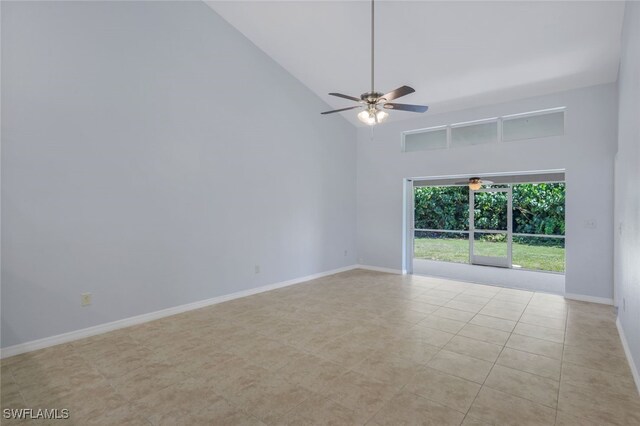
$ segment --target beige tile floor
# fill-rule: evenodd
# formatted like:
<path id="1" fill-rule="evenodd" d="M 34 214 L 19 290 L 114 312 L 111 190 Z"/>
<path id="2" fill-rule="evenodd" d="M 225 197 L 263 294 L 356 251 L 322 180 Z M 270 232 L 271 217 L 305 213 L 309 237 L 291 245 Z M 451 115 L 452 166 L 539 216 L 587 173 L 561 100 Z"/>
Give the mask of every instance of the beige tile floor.
<path id="1" fill-rule="evenodd" d="M 68 408 L 72 418 L 54 424 L 146 425 L 155 424 L 213 425 L 350 424 L 385 425 L 421 424 L 444 425 L 640 425 L 640 402 L 614 322 L 613 307 L 565 300 L 558 296 L 416 276 L 402 276 L 356 270 L 302 284 L 244 298 L 90 338 L 2 360 L 2 408 Z"/>

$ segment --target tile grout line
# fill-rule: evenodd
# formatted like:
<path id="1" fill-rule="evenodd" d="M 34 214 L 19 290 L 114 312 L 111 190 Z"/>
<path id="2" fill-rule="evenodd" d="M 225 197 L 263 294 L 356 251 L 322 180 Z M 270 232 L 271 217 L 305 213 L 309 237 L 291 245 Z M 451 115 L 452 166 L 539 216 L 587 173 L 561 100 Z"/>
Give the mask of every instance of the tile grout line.
<path id="1" fill-rule="evenodd" d="M 470 407 L 465 416 L 466 420 L 469 411 L 475 402 L 477 396 L 482 390 L 486 385 L 486 381 L 497 363 L 497 361 L 506 347 L 506 342 L 500 353 L 493 364 L 482 385 L 478 393 L 471 404 Z M 556 407 L 554 408 L 533 400 L 506 392 L 503 392 L 508 395 L 528 401 L 533 403 L 542 405 L 546 407 L 554 410 L 554 422 L 556 418 L 557 420 L 558 404 L 557 405 L 558 398 L 556 401 Z M 533 297 L 539 292 L 533 292 L 532 296 L 527 303 L 521 314 L 519 318 L 516 322 L 516 326 L 520 322 L 520 318 L 524 315 L 524 313 L 529 306 Z M 528 373 L 538 377 L 549 378 L 532 373 Z M 560 379 L 558 381 L 558 392 L 559 394 Z M 513 330 L 510 334 L 510 336 L 514 334 Z M 514 369 L 520 371 L 526 372 L 522 370 Z M 488 386 L 486 388 L 494 389 Z M 561 370 L 562 368 L 562 360 L 561 362 Z M 543 340 L 542 338 L 537 340 Z M 568 313 L 568 309 L 567 311 L 566 316 Z M 566 323 L 565 326 L 566 329 Z M 515 331 L 515 325 L 514 328 Z"/>
<path id="2" fill-rule="evenodd" d="M 24 395 L 23 391 L 22 386 L 19 385 L 11 368 L 9 368 L 9 373 L 14 384 L 18 385 L 18 392 L 22 401 L 25 406 L 26 408 L 27 406 L 27 400 Z M 8 367 L 3 367 L 6 368 Z"/>
<path id="3" fill-rule="evenodd" d="M 383 404 L 382 405 L 378 410 L 363 423 L 365 425 L 369 424 L 385 407 L 385 406 L 404 390 L 407 385 L 408 384 L 404 384 L 395 392 L 391 398 Z M 430 401 L 432 401 L 431 400 L 422 396 L 418 395 L 419 396 Z M 439 403 L 437 403 L 441 405 L 443 404 Z"/>
<path id="4" fill-rule="evenodd" d="M 450 407 L 432 399 L 422 395 L 417 394 L 413 392 L 409 392 L 416 396 L 427 400 L 438 405 L 446 407 L 451 409 L 462 414 L 464 414 L 463 421 L 466 416 L 466 412 L 464 413 Z M 425 363 L 419 364 L 422 368 L 432 368 L 427 365 L 429 361 L 439 354 L 450 340 L 441 347 L 437 349 L 439 350 L 427 361 Z M 407 383 L 405 383 L 394 393 L 387 403 L 394 398 L 406 388 Z M 367 424 L 372 421 L 375 417 L 384 407 L 384 405 L 379 409 L 367 420 L 365 424 Z M 411 324 L 410 328 L 415 326 L 433 314 L 433 312 L 430 313 L 426 314 L 425 313 L 426 317 L 422 320 L 420 320 L 413 324 Z M 459 295 L 464 293 L 464 291 L 460 292 L 457 292 L 456 296 L 452 297 L 447 303 L 452 300 L 459 296 Z M 445 332 L 447 331 L 426 327 L 434 330 L 447 333 L 449 332 Z M 477 315 L 477 312 L 474 316 L 469 319 L 465 324 L 466 326 L 471 319 Z M 438 307 L 438 309 L 446 306 L 442 305 L 433 305 Z M 425 291 L 425 293 L 437 288 L 438 287 L 433 288 Z M 448 333 L 453 335 L 454 337 L 458 334 L 456 333 Z M 375 351 L 376 349 L 370 347 L 370 349 Z M 450 318 L 442 317 L 441 318 L 448 319 Z M 354 371 L 353 368 L 348 371 Z M 457 377 L 458 376 L 450 375 L 453 377 Z M 490 302 L 486 302 L 484 306 Z M 453 307 L 448 309 L 454 309 Z M 489 301 L 492 299 L 490 297 Z M 447 372 L 443 374 L 448 374 Z M 462 378 L 464 380 L 468 380 L 466 379 Z M 474 382 L 470 381 L 473 383 L 478 383 Z M 424 303 L 426 302 L 421 302 Z M 465 312 L 467 311 L 462 311 Z M 438 371 L 440 370 L 435 370 Z"/>
<path id="5" fill-rule="evenodd" d="M 478 393 L 475 396 L 469 407 L 464 414 L 462 422 L 467 419 L 471 419 L 468 415 L 469 411 L 476 401 L 478 395 L 482 390 L 485 386 L 490 389 L 495 389 L 486 385 L 486 381 L 491 374 L 495 367 L 499 358 L 504 351 L 508 347 L 507 343 L 512 336 L 519 334 L 514 331 L 520 323 L 528 308 L 538 306 L 540 306 L 537 300 L 535 305 L 530 305 L 533 301 L 535 296 L 539 292 L 532 292 L 532 295 L 524 306 L 523 310 L 518 317 L 512 330 L 507 333 L 506 331 L 498 328 L 488 327 L 485 328 L 500 331 L 505 331 L 506 334 L 508 334 L 507 340 L 501 346 L 500 352 L 493 362 L 486 376 L 481 384 L 477 382 L 469 381 L 479 385 Z M 494 345 L 499 346 L 499 345 L 492 342 L 487 341 L 479 339 L 475 337 L 471 337 L 465 336 L 460 334 L 464 328 L 471 323 L 471 321 L 479 315 L 487 315 L 485 314 L 481 314 L 479 310 L 478 312 L 470 312 L 468 313 L 473 313 L 469 320 L 465 321 L 463 326 L 455 333 L 447 332 L 453 336 L 443 345 L 433 352 L 433 356 L 429 360 L 422 364 L 417 363 L 422 366 L 421 368 L 427 367 L 427 365 L 430 361 L 432 359 L 444 350 L 445 346 L 449 344 L 451 340 L 457 336 L 465 337 L 472 340 Z M 418 396 L 423 399 L 434 402 L 436 404 L 450 408 L 442 403 L 431 399 L 422 395 L 416 394 L 414 392 L 410 392 L 407 388 L 410 381 L 394 389 L 396 389 L 390 398 L 384 402 L 382 404 L 371 416 L 370 418 L 366 420 L 366 423 L 371 423 L 373 419 L 377 415 L 386 407 L 388 407 L 389 402 L 394 398 L 401 392 L 405 391 Z M 564 338 L 562 344 L 562 352 L 560 362 L 560 377 L 558 381 L 558 391 L 556 397 L 559 402 L 560 386 L 560 382 L 562 381 L 563 373 L 563 368 L 565 364 L 569 364 L 568 361 L 565 361 L 565 350 L 568 346 L 566 343 L 566 338 L 567 332 L 570 328 L 568 326 L 568 318 L 571 312 L 571 308 L 568 304 L 566 310 L 564 313 L 565 322 L 564 327 Z M 319 356 L 315 353 L 311 352 L 306 348 L 302 348 L 295 344 L 288 343 L 288 340 L 281 340 L 276 338 L 279 334 L 274 335 L 271 334 L 263 336 L 267 338 L 275 341 L 281 344 L 294 348 L 299 351 L 307 353 L 313 356 Z M 437 306 L 437 310 L 443 307 L 454 310 L 463 312 L 467 312 L 457 308 L 453 308 L 445 306 L 448 303 L 455 300 L 458 297 L 465 294 L 465 290 L 461 291 L 449 292 L 455 295 L 444 305 Z M 74 352 L 79 355 L 81 359 L 85 360 L 93 369 L 98 368 L 93 363 L 88 361 L 90 359 L 86 357 L 91 354 L 81 354 L 81 349 L 73 345 L 71 347 Z M 219 392 L 214 392 L 217 394 L 223 399 L 228 402 L 233 407 L 237 408 L 251 418 L 260 420 L 256 417 L 243 409 L 239 408 L 236 404 L 229 401 L 225 396 L 220 394 Z M 405 324 L 399 324 L 402 326 L 411 328 L 415 326 L 425 319 L 432 315 L 432 313 L 422 313 L 426 316 L 419 321 L 411 323 L 410 321 Z M 501 290 L 496 293 L 489 298 L 485 298 L 489 300 L 483 304 L 483 309 L 488 304 L 494 301 L 500 301 L 503 299 L 495 299 L 501 294 Z M 170 363 L 174 363 L 174 357 L 169 355 L 163 352 L 158 359 L 161 360 L 163 359 Z M 147 341 L 144 344 L 139 340 L 131 335 L 130 337 L 142 347 L 150 349 L 156 346 L 147 346 L 151 342 Z M 250 326 L 249 328 L 249 323 L 243 320 L 240 324 L 240 328 L 248 331 L 255 332 Z M 119 396 L 120 394 L 113 386 L 110 379 L 106 379 L 102 372 L 98 370 L 98 373 L 104 378 Z M 297 405 L 281 416 L 285 416 L 292 411 L 297 409 L 299 406 L 310 398 L 306 398 Z M 534 403 L 541 404 L 535 401 L 532 401 L 527 398 L 515 395 L 509 392 L 505 392 L 506 394 L 525 400 L 530 401 Z M 545 339 L 541 339 L 537 337 L 522 335 L 531 339 L 556 343 Z M 392 311 L 396 310 L 400 311 L 400 309 L 390 309 L 394 304 L 388 306 L 386 305 L 382 307 L 386 312 L 390 310 Z M 426 295 L 431 290 L 438 290 L 440 286 L 436 286 L 422 292 L 420 293 Z M 534 373 L 530 373 L 523 370 L 515 369 L 515 370 L 530 374 L 534 376 L 549 378 L 544 376 L 540 376 Z M 558 404 L 556 402 L 555 416 L 556 422 L 559 414 Z M 384 349 L 375 348 L 369 347 L 368 351 L 383 351 Z M 9 373 L 15 383 L 15 377 L 14 373 L 10 369 Z M 235 314 L 231 320 L 231 323 L 235 322 L 235 318 L 240 318 L 244 319 L 246 317 L 236 317 Z M 19 386 L 18 390 L 22 399 L 24 400 L 24 396 L 20 387 Z M 367 374 L 365 376 L 379 381 L 381 380 Z M 544 357 L 544 355 L 536 354 L 523 350 L 522 352 L 534 354 L 535 355 Z M 466 355 L 468 357 L 481 360 L 486 361 L 486 360 L 472 356 Z M 340 402 L 334 399 L 330 398 L 334 402 L 341 406 Z M 334 298 L 329 299 L 323 301 L 326 302 L 333 302 Z M 381 285 L 377 287 L 383 290 L 387 287 Z M 459 377 L 452 374 L 439 371 L 445 374 L 449 374 L 453 377 Z M 357 296 L 357 292 L 351 292 L 350 295 Z M 288 321 L 289 314 L 287 314 L 284 319 Z M 239 353 L 235 354 L 244 358 L 246 357 Z M 123 398 L 127 401 L 127 405 L 131 404 L 127 398 Z M 144 421 L 150 422 L 146 417 L 140 416 L 146 420 Z M 515 302 L 517 301 L 504 300 L 504 302 Z M 445 330 L 433 329 L 442 332 L 446 332 Z M 299 339 L 295 338 L 295 342 L 300 343 Z M 301 300 L 296 299 L 295 303 L 301 302 Z M 452 411 L 461 412 L 455 409 L 451 408 Z M 499 317 L 493 317 L 492 315 L 488 315 L 494 318 L 503 319 Z M 551 329 L 551 327 L 540 326 L 543 328 L 547 328 Z M 340 336 L 346 335 L 350 332 L 346 332 Z M 139 367 L 131 371 L 133 371 L 144 367 Z M 313 391 L 315 394 L 321 395 L 320 393 Z M 350 319 L 345 317 L 344 319 L 347 321 Z M 285 338 L 288 338 L 289 334 L 286 334 Z M 335 363 L 337 361 L 326 360 Z M 440 317 L 446 319 L 450 320 L 450 318 Z M 354 371 L 352 368 L 347 371 Z M 373 299 L 368 301 L 373 303 Z M 181 328 L 184 324 L 180 323 Z M 463 379 L 468 381 L 468 379 L 461 378 Z M 167 324 L 163 322 L 164 326 Z M 190 374 L 188 378 L 192 377 Z M 350 409 L 350 411 L 356 411 L 354 410 Z M 502 289 L 509 289 L 507 288 L 501 288 Z M 412 300 L 411 298 L 406 300 Z M 360 419 L 364 421 L 364 418 Z M 153 390 L 155 393 L 156 389 Z M 144 336 L 141 335 L 137 337 Z M 590 367 L 585 367 L 591 369 Z M 444 284 L 439 285 L 443 286 Z M 323 302 L 321 299 L 320 302 Z M 381 319 L 384 321 L 384 318 Z M 461 323 L 464 321 L 460 321 Z M 261 335 L 261 333 L 257 333 Z"/>
<path id="6" fill-rule="evenodd" d="M 567 304 L 567 309 L 565 315 L 565 320 L 564 335 L 562 352 L 561 356 L 560 375 L 558 385 L 557 400 L 557 404 L 555 422 L 556 424 L 558 421 L 558 415 L 560 399 L 560 391 L 562 384 L 562 378 L 564 367 L 564 357 L 566 342 L 566 338 L 569 320 L 568 320 L 570 309 L 571 309 L 570 304 Z"/>
<path id="7" fill-rule="evenodd" d="M 430 359 L 430 360 L 425 362 L 422 366 L 428 368 L 433 368 L 428 366 L 428 363 L 440 353 L 444 348 L 453 338 L 454 337 L 459 335 L 459 332 L 465 327 L 463 325 L 457 333 L 448 333 L 453 335 L 453 337 L 447 341 L 442 347 L 438 348 L 438 352 L 435 353 Z M 439 309 L 442 307 L 446 307 L 445 305 L 464 293 L 466 291 L 463 291 L 459 292 L 446 303 L 443 305 L 441 305 L 437 308 Z M 469 410 L 475 401 L 475 398 L 477 398 L 477 393 L 476 396 L 469 407 L 464 414 L 463 421 L 462 419 L 463 423 L 467 415 Z M 481 305 L 484 307 L 481 310 L 489 303 L 490 303 L 499 292 L 496 292 L 485 304 Z M 471 381 L 465 378 L 459 377 L 449 373 L 445 373 L 440 371 L 440 372 L 445 374 L 449 374 L 454 377 L 457 377 L 461 379 L 469 381 L 469 382 L 479 384 L 479 383 Z M 465 322 L 465 326 L 474 318 L 478 315 L 480 311 L 478 311 L 468 320 Z M 482 384 L 480 384 L 481 388 L 480 386 L 479 392 L 481 390 L 484 383 L 484 382 L 488 376 L 489 373 L 490 375 L 491 370 L 490 370 Z M 437 403 L 442 404 L 435 401 L 434 401 L 429 398 L 425 397 L 421 395 L 416 395 L 421 397 Z M 462 311 L 458 309 L 447 307 L 449 309 L 458 310 L 462 312 L 469 312 L 467 311 Z M 446 331 L 439 329 L 435 329 L 431 328 L 437 331 L 446 332 Z M 443 317 L 439 317 L 441 318 L 453 320 L 454 319 Z M 479 359 L 474 357 L 469 356 L 470 358 Z M 501 351 L 501 353 L 504 348 L 504 344 L 501 350 Z M 429 313 L 427 317 L 433 314 L 433 312 L 430 315 Z M 440 370 L 434 369 L 438 372 Z M 465 336 L 464 336 L 460 335 L 462 337 L 467 337 Z M 479 341 L 481 341 L 477 339 L 473 339 Z M 486 342 L 484 343 L 488 343 L 490 342 Z M 483 360 L 481 361 L 485 361 L 487 360 Z M 525 308 L 526 310 L 526 305 Z M 495 366 L 495 361 L 494 364 Z"/>
<path id="8" fill-rule="evenodd" d="M 430 359 L 419 365 L 423 368 L 430 368 L 441 373 L 450 375 L 453 377 L 459 378 L 473 383 L 477 383 L 464 378 L 459 377 L 449 373 L 446 373 L 428 366 L 428 363 L 444 350 L 444 348 L 459 332 L 464 326 L 459 329 L 457 333 L 451 333 L 447 331 L 440 329 L 433 328 L 426 326 L 424 326 L 432 330 L 447 333 L 454 336 L 450 339 L 440 347 L 438 347 L 438 351 L 433 354 L 434 355 L 429 358 Z M 464 291 L 458 293 L 450 299 L 443 305 L 432 305 L 438 308 L 430 313 L 426 314 L 427 315 L 424 319 L 419 321 L 410 327 L 414 327 L 421 322 L 428 318 L 441 308 L 445 308 L 459 311 L 464 312 L 468 312 L 457 309 L 444 306 L 452 301 L 457 297 L 464 293 Z M 466 417 L 468 409 L 464 413 L 448 406 L 440 402 L 414 392 L 409 392 L 418 397 L 422 398 L 437 404 L 451 409 L 459 413 L 464 415 L 462 419 L 462 423 Z M 384 407 L 381 407 L 376 413 L 376 414 L 369 419 L 368 422 L 372 420 Z M 393 396 L 395 397 L 399 393 L 406 388 L 407 384 L 406 384 Z M 475 317 L 478 313 L 474 313 L 474 314 L 470 319 L 465 322 L 465 327 L 469 322 L 469 321 Z M 434 315 L 437 317 L 449 320 L 457 321 L 450 318 Z M 438 286 L 424 292 L 427 293 L 431 290 L 437 289 L 440 287 Z M 484 307 L 489 302 L 487 302 L 482 306 Z M 489 301 L 492 299 L 490 297 Z"/>
<path id="9" fill-rule="evenodd" d="M 112 382 L 112 379 L 107 378 L 94 363 L 87 359 L 85 355 L 79 352 L 78 348 L 71 341 L 71 346 L 75 352 L 97 372 L 107 383 L 112 390 L 126 401 L 126 405 L 130 408 L 135 409 L 134 402 L 132 401 L 124 395 L 117 389 Z M 128 332 L 127 331 L 126 335 L 143 348 L 146 348 L 153 352 L 155 352 L 144 344 L 139 341 Z M 151 426 L 153 423 L 147 416 L 142 416 Z M 135 371 L 144 367 L 139 367 L 130 371 Z M 170 386 L 166 386 L 159 390 L 162 390 Z M 128 374 L 128 372 L 122 375 Z"/>
<path id="10" fill-rule="evenodd" d="M 473 318 L 478 315 L 489 316 L 493 318 L 507 320 L 516 322 L 516 324 L 511 332 L 509 332 L 509 337 L 505 343 L 506 344 L 500 345 L 473 337 L 461 335 L 460 336 L 482 342 L 487 343 L 493 344 L 497 346 L 503 346 L 503 348 L 507 348 L 518 351 L 527 353 L 533 355 L 551 359 L 556 361 L 558 360 L 562 361 L 563 360 L 550 357 L 551 356 L 544 355 L 520 348 L 514 348 L 506 345 L 512 335 L 520 336 L 544 342 L 558 344 L 564 347 L 564 343 L 561 343 L 549 340 L 517 333 L 514 331 L 517 324 L 521 322 L 520 320 L 510 320 L 503 318 L 498 317 L 494 317 L 490 315 L 482 314 L 478 312 Z M 511 368 L 516 370 L 525 372 L 542 378 L 551 379 L 548 377 L 539 375 L 539 374 L 513 368 Z M 507 332 L 500 329 L 484 326 L 480 326 L 494 330 Z M 521 318 L 529 304 L 528 302 L 526 306 L 520 317 Z M 541 326 L 541 327 L 550 329 L 555 330 L 548 327 Z M 466 355 L 476 359 L 481 359 L 468 355 Z M 465 323 L 469 324 L 470 322 Z"/>
<path id="11" fill-rule="evenodd" d="M 503 345 L 501 350 L 492 365 L 483 382 L 481 386 L 466 412 L 463 421 L 467 418 L 471 409 L 476 401 L 478 396 L 482 390 L 485 386 L 486 381 L 493 370 L 500 356 L 506 347 L 506 341 L 504 346 Z M 524 314 L 524 312 L 529 304 L 531 298 L 523 310 L 519 318 Z M 507 338 L 507 342 L 513 333 L 513 330 L 509 334 L 509 338 Z M 516 321 L 516 324 L 513 329 L 516 327 L 518 321 Z M 490 300 L 494 300 L 493 296 Z"/>

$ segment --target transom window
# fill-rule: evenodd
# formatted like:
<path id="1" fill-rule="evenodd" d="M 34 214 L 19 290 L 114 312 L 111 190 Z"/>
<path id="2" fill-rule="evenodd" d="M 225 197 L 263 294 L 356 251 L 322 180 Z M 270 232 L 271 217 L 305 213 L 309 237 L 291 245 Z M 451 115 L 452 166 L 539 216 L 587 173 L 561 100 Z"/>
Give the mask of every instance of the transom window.
<path id="1" fill-rule="evenodd" d="M 461 123 L 457 123 L 421 129 L 402 132 L 402 152 L 408 152 L 454 148 L 500 142 L 507 142 L 564 135 L 565 129 L 565 107 L 555 108 L 484 119 Z"/>

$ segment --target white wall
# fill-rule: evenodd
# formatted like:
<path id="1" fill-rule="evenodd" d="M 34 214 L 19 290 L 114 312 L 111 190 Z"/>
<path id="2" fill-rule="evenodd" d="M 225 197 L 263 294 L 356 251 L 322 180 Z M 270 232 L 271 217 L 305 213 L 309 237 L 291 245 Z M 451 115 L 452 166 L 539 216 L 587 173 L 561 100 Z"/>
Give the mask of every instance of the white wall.
<path id="1" fill-rule="evenodd" d="M 471 264 L 429 260 L 425 259 L 413 259 L 413 274 L 442 277 L 466 282 L 485 283 L 492 285 L 558 294 L 565 294 L 565 278 L 563 274 L 505 268 L 489 267 Z"/>
<path id="2" fill-rule="evenodd" d="M 622 39 L 623 46 L 618 84 L 619 96 L 618 150 L 616 168 L 616 202 L 615 207 L 616 231 L 616 272 L 615 276 L 616 300 L 619 310 L 619 319 L 627 341 L 630 354 L 636 366 L 636 375 L 640 368 L 640 3 L 628 1 L 626 5 Z M 636 376 L 636 381 L 640 391 L 640 377 Z"/>
<path id="3" fill-rule="evenodd" d="M 403 178 L 562 169 L 566 169 L 566 293 L 611 299 L 613 274 L 613 159 L 616 147 L 617 115 L 617 96 L 615 84 L 609 84 L 495 105 L 442 114 L 427 114 L 413 119 L 386 124 L 375 128 L 373 140 L 369 128 L 358 129 L 358 231 L 359 263 L 395 269 L 402 269 Z M 443 150 L 401 153 L 401 131 L 550 108 L 567 106 L 565 136 L 514 142 L 509 142 Z M 588 229 L 583 226 L 587 220 L 596 220 L 597 229 Z M 408 114 L 400 111 L 392 114 Z"/>
<path id="4" fill-rule="evenodd" d="M 339 116 L 325 117 L 318 114 L 329 107 L 201 2 L 2 2 L 2 347 L 212 297 L 355 264 L 355 129 Z M 93 293 L 93 306 L 81 308 L 80 293 Z M 254 274 L 254 264 L 261 264 L 261 274 Z"/>

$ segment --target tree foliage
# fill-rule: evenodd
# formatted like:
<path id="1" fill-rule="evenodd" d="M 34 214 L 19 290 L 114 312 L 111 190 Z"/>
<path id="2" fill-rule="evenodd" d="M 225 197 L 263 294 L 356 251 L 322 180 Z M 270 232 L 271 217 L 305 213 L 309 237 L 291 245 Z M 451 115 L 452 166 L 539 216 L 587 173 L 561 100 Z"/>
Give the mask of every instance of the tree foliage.
<path id="1" fill-rule="evenodd" d="M 513 184 L 513 233 L 556 235 L 565 235 L 565 183 L 542 183 L 538 184 Z M 469 230 L 469 192 L 467 186 L 454 186 L 452 187 L 419 187 L 415 189 L 415 229 Z M 476 229 L 506 229 L 507 217 L 505 193 L 487 193 L 475 193 L 474 220 Z"/>
<path id="2" fill-rule="evenodd" d="M 513 186 L 513 212 L 514 232 L 519 233 L 554 235 L 565 235 L 565 183 L 543 183 L 541 184 L 522 184 Z"/>
<path id="3" fill-rule="evenodd" d="M 507 194 L 503 192 L 477 192 L 474 196 L 474 223 L 475 229 L 484 230 L 507 230 Z"/>
<path id="4" fill-rule="evenodd" d="M 469 196 L 467 187 L 419 187 L 415 188 L 415 228 L 423 229 L 468 230 L 468 225 L 469 212 L 468 210 Z"/>

